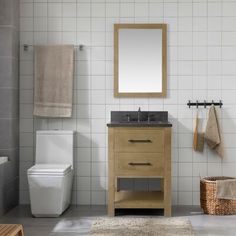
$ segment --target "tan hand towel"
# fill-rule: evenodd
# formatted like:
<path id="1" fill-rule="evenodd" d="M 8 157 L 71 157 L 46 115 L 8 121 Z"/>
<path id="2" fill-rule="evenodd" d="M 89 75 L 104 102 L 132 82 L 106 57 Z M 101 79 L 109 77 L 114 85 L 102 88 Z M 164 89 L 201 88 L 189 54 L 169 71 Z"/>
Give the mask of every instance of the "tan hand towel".
<path id="1" fill-rule="evenodd" d="M 204 144 L 204 133 L 199 133 L 198 130 L 199 119 L 198 117 L 198 113 L 197 111 L 196 120 L 194 133 L 193 142 L 193 148 L 194 150 L 199 152 L 203 152 Z"/>
<path id="2" fill-rule="evenodd" d="M 196 151 L 201 152 L 203 152 L 204 146 L 204 141 L 205 139 L 203 131 L 202 133 L 198 133 L 198 138 L 197 147 Z"/>
<path id="3" fill-rule="evenodd" d="M 35 46 L 35 58 L 34 93 L 34 116 L 53 117 L 71 117 L 72 111 L 72 104 L 73 82 L 73 71 L 74 49 L 74 45 L 54 45 L 50 46 Z"/>
<path id="4" fill-rule="evenodd" d="M 198 117 L 198 113 L 197 113 L 195 121 L 195 127 L 193 139 L 193 147 L 195 151 L 197 151 L 197 147 L 198 137 L 198 120 L 199 122 Z"/>
<path id="5" fill-rule="evenodd" d="M 205 138 L 207 145 L 208 143 L 209 148 L 216 151 L 220 157 L 223 157 L 223 143 L 221 138 L 220 129 L 218 121 L 216 112 L 215 107 L 213 104 L 210 108 L 209 113 L 206 129 L 205 134 Z"/>
<path id="6" fill-rule="evenodd" d="M 225 180 L 217 180 L 216 183 L 216 197 L 222 199 L 229 199 L 236 200 L 236 179 L 229 179 Z"/>

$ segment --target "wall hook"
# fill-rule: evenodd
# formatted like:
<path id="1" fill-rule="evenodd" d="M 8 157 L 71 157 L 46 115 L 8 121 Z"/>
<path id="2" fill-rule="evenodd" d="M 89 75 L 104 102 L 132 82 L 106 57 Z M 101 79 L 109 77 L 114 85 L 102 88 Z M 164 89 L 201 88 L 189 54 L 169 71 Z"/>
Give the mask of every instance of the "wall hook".
<path id="1" fill-rule="evenodd" d="M 190 109 L 191 106 L 191 101 L 189 99 L 187 106 L 188 105 Z"/>
<path id="2" fill-rule="evenodd" d="M 219 103 L 220 109 L 222 106 L 222 101 L 220 99 Z"/>

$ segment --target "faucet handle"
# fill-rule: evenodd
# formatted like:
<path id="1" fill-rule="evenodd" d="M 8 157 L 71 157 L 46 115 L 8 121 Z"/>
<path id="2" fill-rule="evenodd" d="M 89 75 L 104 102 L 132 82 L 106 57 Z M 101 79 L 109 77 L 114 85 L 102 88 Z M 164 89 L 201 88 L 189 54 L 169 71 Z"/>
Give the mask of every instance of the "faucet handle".
<path id="1" fill-rule="evenodd" d="M 141 108 L 139 106 L 138 112 L 142 111 L 141 110 Z"/>
<path id="2" fill-rule="evenodd" d="M 127 117 L 127 121 L 130 122 L 130 114 L 126 114 Z"/>

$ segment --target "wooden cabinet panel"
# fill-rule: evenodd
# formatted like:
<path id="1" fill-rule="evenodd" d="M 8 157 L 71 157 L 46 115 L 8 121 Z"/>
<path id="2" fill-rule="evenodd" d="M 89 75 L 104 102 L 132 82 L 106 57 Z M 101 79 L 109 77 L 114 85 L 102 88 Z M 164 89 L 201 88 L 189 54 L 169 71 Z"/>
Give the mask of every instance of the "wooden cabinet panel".
<path id="1" fill-rule="evenodd" d="M 159 192 L 155 191 L 151 192 L 139 192 L 141 191 L 134 192 L 124 191 L 120 191 L 115 194 L 115 207 L 118 208 L 147 208 L 145 209 L 152 208 L 164 208 L 164 196 L 163 192 Z"/>
<path id="2" fill-rule="evenodd" d="M 164 162 L 163 154 L 161 153 L 116 153 L 115 156 L 115 174 L 119 176 L 157 176 L 162 177 L 163 175 L 164 169 L 163 171 L 164 166 L 163 162 Z"/>
<path id="3" fill-rule="evenodd" d="M 138 152 L 142 153 L 159 152 L 163 152 L 164 150 L 164 131 L 160 129 L 153 130 L 147 129 L 117 129 L 115 132 L 115 151 L 118 152 Z"/>
<path id="4" fill-rule="evenodd" d="M 171 214 L 171 128 L 163 127 L 164 128 L 154 127 L 109 127 L 108 131 L 109 145 L 109 159 L 108 157 L 109 165 L 109 186 L 108 193 L 109 191 L 108 212 L 109 216 L 115 216 L 115 209 L 122 208 L 164 208 L 164 215 L 169 217 Z M 162 178 L 162 191 L 156 192 L 149 192 L 121 191 L 117 187 L 117 182 L 119 178 Z"/>

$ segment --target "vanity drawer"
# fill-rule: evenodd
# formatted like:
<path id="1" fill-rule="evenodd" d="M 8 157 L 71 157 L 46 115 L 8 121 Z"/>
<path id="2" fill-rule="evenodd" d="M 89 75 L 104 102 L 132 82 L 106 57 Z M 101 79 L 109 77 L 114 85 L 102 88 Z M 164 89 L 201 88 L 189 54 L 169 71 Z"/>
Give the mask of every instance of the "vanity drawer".
<path id="1" fill-rule="evenodd" d="M 116 175 L 125 176 L 163 176 L 164 172 L 164 158 L 162 153 L 143 153 L 145 154 L 139 153 L 116 153 L 115 156 L 115 171 Z"/>
<path id="2" fill-rule="evenodd" d="M 143 153 L 152 152 L 163 152 L 164 150 L 164 131 L 160 129 L 153 130 L 145 129 L 123 129 L 125 130 L 120 129 L 115 132 L 115 151 L 118 152 L 139 152 Z"/>

